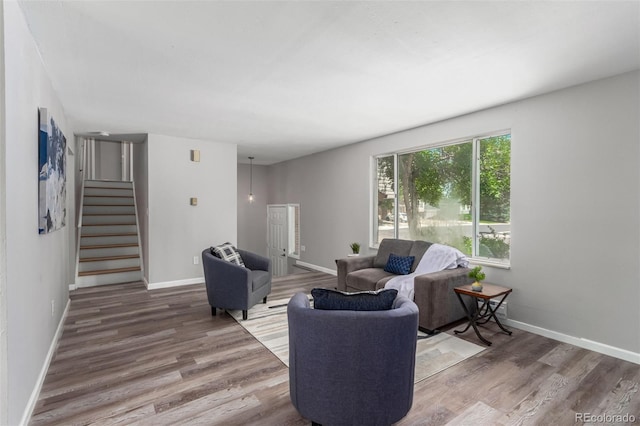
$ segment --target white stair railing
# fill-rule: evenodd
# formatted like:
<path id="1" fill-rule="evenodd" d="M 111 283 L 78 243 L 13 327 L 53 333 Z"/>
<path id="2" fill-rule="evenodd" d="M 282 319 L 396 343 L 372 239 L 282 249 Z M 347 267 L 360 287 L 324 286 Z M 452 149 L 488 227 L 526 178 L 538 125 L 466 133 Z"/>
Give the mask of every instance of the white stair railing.
<path id="1" fill-rule="evenodd" d="M 86 149 L 87 141 L 88 140 L 84 139 L 82 149 L 82 170 L 81 177 L 82 181 L 81 185 L 80 202 L 80 207 L 78 213 L 78 217 L 76 249 L 75 271 L 73 288 L 70 288 L 70 290 L 74 290 L 77 286 L 79 269 L 80 249 L 81 243 L 82 225 L 84 202 L 85 177 L 87 165 L 87 151 Z"/>

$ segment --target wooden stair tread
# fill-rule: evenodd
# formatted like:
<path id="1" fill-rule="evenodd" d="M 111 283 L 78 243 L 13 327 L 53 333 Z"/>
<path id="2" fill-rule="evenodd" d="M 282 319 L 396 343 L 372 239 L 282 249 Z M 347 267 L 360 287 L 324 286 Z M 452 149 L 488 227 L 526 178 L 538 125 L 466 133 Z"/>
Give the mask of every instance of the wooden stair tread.
<path id="1" fill-rule="evenodd" d="M 84 197 L 87 198 L 133 198 L 133 195 L 112 195 L 84 194 Z"/>
<path id="2" fill-rule="evenodd" d="M 135 223 L 101 223 L 99 224 L 83 224 L 82 227 L 99 226 L 134 226 L 137 224 Z"/>
<path id="3" fill-rule="evenodd" d="M 108 248 L 129 247 L 137 247 L 139 243 L 135 242 L 137 243 L 128 243 L 114 244 L 92 245 L 81 245 L 80 250 L 86 249 L 95 249 Z"/>
<path id="4" fill-rule="evenodd" d="M 133 203 L 127 204 L 86 204 L 86 203 L 82 205 L 84 206 L 99 207 L 107 206 L 112 207 L 116 206 L 117 207 L 131 207 L 135 205 Z"/>
<path id="5" fill-rule="evenodd" d="M 89 186 L 85 185 L 85 189 L 114 189 L 131 190 L 133 189 L 131 185 L 127 186 Z"/>
<path id="6" fill-rule="evenodd" d="M 83 216 L 133 216 L 136 214 L 134 213 L 83 213 Z"/>
<path id="7" fill-rule="evenodd" d="M 123 255 L 111 256 L 95 257 L 81 258 L 80 257 L 79 262 L 87 262 L 100 261 L 117 260 L 128 259 L 139 258 L 139 254 L 133 254 L 131 255 Z"/>
<path id="8" fill-rule="evenodd" d="M 98 185 L 93 184 L 93 182 L 104 182 L 102 181 L 85 181 L 85 188 L 105 188 L 126 189 L 130 189 L 134 186 L 129 182 L 125 182 L 119 181 L 119 183 L 124 183 L 127 185 L 112 185 L 108 186 Z"/>
<path id="9" fill-rule="evenodd" d="M 104 179 L 92 179 L 88 178 L 84 180 L 84 181 L 88 183 L 93 183 L 97 182 L 104 183 L 123 183 L 130 184 L 133 182 L 130 180 L 124 180 Z"/>
<path id="10" fill-rule="evenodd" d="M 94 234 L 81 234 L 81 238 L 90 237 L 88 238 L 95 237 L 104 237 L 125 236 L 136 236 L 137 234 L 136 232 L 132 232 L 130 233 L 114 233 Z"/>
<path id="11" fill-rule="evenodd" d="M 77 276 L 84 276 L 99 275 L 116 273 L 125 272 L 132 272 L 139 271 L 142 269 L 138 266 L 136 267 L 131 267 L 111 269 L 102 270 L 88 271 L 79 272 Z"/>

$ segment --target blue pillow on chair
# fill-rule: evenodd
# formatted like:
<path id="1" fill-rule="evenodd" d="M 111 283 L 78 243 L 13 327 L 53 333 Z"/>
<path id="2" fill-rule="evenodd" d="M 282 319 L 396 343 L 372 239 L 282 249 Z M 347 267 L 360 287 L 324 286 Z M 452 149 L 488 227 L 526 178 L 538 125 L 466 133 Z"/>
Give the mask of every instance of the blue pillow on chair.
<path id="1" fill-rule="evenodd" d="M 391 253 L 385 266 L 384 271 L 392 273 L 398 275 L 406 275 L 410 273 L 415 257 L 413 256 L 399 256 Z"/>
<path id="2" fill-rule="evenodd" d="M 327 310 L 377 311 L 380 310 L 390 310 L 392 307 L 398 293 L 396 289 L 384 289 L 377 291 L 367 291 L 350 293 L 329 289 L 315 288 L 311 291 L 314 301 L 314 309 Z"/>

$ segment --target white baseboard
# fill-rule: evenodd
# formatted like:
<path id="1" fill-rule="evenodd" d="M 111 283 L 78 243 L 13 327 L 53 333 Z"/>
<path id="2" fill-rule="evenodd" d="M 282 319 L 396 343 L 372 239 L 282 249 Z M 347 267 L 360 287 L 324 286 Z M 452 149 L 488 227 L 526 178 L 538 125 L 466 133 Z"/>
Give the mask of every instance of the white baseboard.
<path id="1" fill-rule="evenodd" d="M 69 291 L 72 291 L 77 289 L 78 287 L 75 283 L 73 284 L 69 284 Z"/>
<path id="2" fill-rule="evenodd" d="M 21 426 L 25 426 L 29 423 L 42 388 L 43 383 L 54 354 L 56 350 L 58 342 L 63 332 L 64 324 L 70 308 L 70 299 L 68 298 L 66 306 L 50 345 L 50 347 L 37 380 L 26 407 L 19 425 Z"/>
<path id="3" fill-rule="evenodd" d="M 315 270 L 321 272 L 322 272 L 336 276 L 337 275 L 337 271 L 327 268 L 304 262 L 297 260 L 295 264 L 306 268 Z"/>
<path id="4" fill-rule="evenodd" d="M 506 325 L 549 338 L 631 362 L 640 365 L 640 354 L 630 351 L 587 339 L 571 336 L 555 331 L 513 320 L 508 319 L 503 321 Z M 66 306 L 50 345 L 50 347 L 35 385 L 19 425 L 27 425 L 31 417 L 40 393 L 45 377 L 63 331 L 63 327 L 70 307 L 70 299 L 68 299 Z M 189 279 L 154 283 L 149 283 L 144 279 L 145 284 L 149 290 L 204 283 L 203 277 Z M 296 264 L 304 267 L 333 275 L 337 275 L 337 271 L 300 261 L 296 261 Z M 69 285 L 70 290 L 75 289 L 75 285 Z"/>
<path id="5" fill-rule="evenodd" d="M 149 283 L 145 277 L 144 282 L 148 290 L 152 290 L 166 288 L 204 283 L 204 277 L 198 277 L 196 278 L 187 279 L 181 280 L 169 281 L 154 283 Z"/>
<path id="6" fill-rule="evenodd" d="M 630 351 L 587 339 L 567 335 L 562 333 L 521 322 L 507 319 L 503 321 L 506 325 L 556 340 L 586 349 L 590 350 L 637 364 L 640 364 L 640 354 Z"/>
<path id="7" fill-rule="evenodd" d="M 573 345 L 617 358 L 637 364 L 640 364 L 640 354 L 627 350 L 615 347 L 602 343 L 583 338 L 576 337 L 564 334 L 556 331 L 545 329 L 540 327 L 517 321 L 508 319 L 501 321 L 509 326 Z M 312 264 L 300 261 L 296 261 L 297 265 L 333 275 L 337 275 L 336 271 Z"/>

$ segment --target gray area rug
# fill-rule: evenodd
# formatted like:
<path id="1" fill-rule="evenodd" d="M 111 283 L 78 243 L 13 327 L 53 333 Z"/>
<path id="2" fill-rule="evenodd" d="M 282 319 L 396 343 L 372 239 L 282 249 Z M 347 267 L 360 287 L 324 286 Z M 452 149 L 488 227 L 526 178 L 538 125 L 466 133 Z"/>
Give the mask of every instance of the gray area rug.
<path id="1" fill-rule="evenodd" d="M 242 311 L 229 311 L 236 321 L 282 361 L 285 365 L 289 366 L 288 359 L 289 352 L 288 341 L 288 324 L 286 312 L 288 299 L 272 300 L 265 304 L 259 303 L 249 310 L 249 319 L 242 321 Z M 415 382 L 417 383 L 466 359 L 484 350 L 485 348 L 446 333 L 441 333 L 427 338 L 417 340 Z"/>

